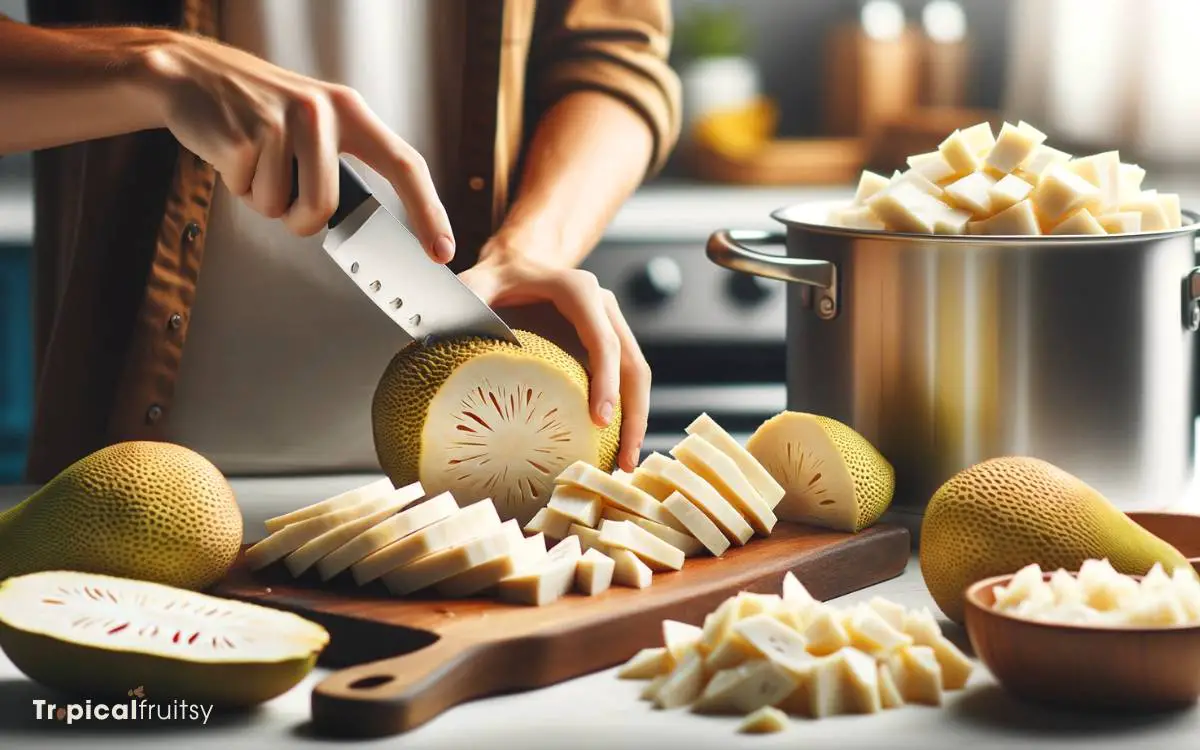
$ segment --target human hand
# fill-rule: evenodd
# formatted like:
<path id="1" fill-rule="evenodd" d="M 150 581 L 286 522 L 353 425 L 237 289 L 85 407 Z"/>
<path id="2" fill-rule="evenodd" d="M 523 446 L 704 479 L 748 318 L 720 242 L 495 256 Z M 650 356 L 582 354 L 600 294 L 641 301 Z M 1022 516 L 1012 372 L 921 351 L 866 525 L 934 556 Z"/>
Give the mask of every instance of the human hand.
<path id="1" fill-rule="evenodd" d="M 488 304 L 495 307 L 516 306 L 546 301 L 552 303 L 575 328 L 589 356 L 591 373 L 590 406 L 593 421 L 599 426 L 608 425 L 619 397 L 623 411 L 618 465 L 628 472 L 637 467 L 647 427 L 651 371 L 611 291 L 602 288 L 593 274 L 584 270 L 552 266 L 509 254 L 488 254 L 486 248 L 476 265 L 460 274 L 460 279 Z"/>
<path id="2" fill-rule="evenodd" d="M 319 81 L 283 69 L 245 52 L 202 37 L 172 34 L 146 51 L 145 60 L 164 122 L 181 144 L 214 166 L 229 190 L 266 217 L 280 219 L 297 235 L 308 236 L 320 231 L 337 208 L 339 156 L 343 152 L 357 157 L 388 179 L 402 201 L 414 232 L 431 258 L 444 264 L 454 256 L 453 232 L 423 157 L 380 120 L 358 93 L 348 87 Z M 292 203 L 293 157 L 299 163 L 299 195 Z"/>

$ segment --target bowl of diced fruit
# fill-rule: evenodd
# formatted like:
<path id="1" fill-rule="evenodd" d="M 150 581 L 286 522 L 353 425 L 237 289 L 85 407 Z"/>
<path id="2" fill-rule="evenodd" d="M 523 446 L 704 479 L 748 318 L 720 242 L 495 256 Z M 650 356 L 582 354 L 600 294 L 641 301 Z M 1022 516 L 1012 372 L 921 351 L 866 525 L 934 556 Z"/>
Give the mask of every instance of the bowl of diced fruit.
<path id="1" fill-rule="evenodd" d="M 966 591 L 966 627 L 974 651 L 1005 689 L 1021 699 L 1085 710 L 1124 711 L 1156 711 L 1190 707 L 1200 698 L 1200 581 L 1193 570 L 1183 567 L 1168 573 L 1157 563 L 1144 577 L 1119 574 L 1106 559 L 1086 560 L 1077 572 L 1060 569 L 1047 573 L 1034 563 L 1011 575 L 988 578 L 977 582 Z"/>

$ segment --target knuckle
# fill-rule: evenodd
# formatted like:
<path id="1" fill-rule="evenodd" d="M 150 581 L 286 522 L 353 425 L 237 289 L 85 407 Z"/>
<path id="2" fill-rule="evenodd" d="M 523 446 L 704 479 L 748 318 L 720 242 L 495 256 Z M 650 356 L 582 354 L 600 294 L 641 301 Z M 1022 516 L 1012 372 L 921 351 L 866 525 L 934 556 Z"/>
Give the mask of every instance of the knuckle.
<path id="1" fill-rule="evenodd" d="M 571 280 L 579 289 L 584 290 L 590 294 L 596 294 L 601 288 L 598 279 L 595 274 L 590 271 L 579 269 L 574 269 L 571 273 Z M 612 335 L 615 337 L 615 331 Z"/>
<path id="2" fill-rule="evenodd" d="M 341 84 L 332 84 L 327 91 L 327 95 L 331 104 L 340 112 L 364 109 L 366 105 L 365 99 L 359 91 L 353 87 Z"/>
<path id="3" fill-rule="evenodd" d="M 319 121 L 323 108 L 323 103 L 320 95 L 311 91 L 303 91 L 293 94 L 289 107 L 292 116 L 305 124 L 311 125 Z"/>

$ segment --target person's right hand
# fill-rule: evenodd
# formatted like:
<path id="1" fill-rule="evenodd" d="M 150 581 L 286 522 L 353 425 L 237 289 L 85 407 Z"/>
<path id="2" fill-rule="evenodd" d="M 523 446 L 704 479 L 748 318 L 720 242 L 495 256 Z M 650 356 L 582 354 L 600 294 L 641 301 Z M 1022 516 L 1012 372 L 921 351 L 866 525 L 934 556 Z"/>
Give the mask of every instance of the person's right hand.
<path id="1" fill-rule="evenodd" d="M 347 87 L 316 80 L 282 69 L 243 51 L 200 37 L 172 34 L 145 55 L 164 122 L 182 145 L 214 166 L 228 189 L 266 217 L 282 219 L 292 232 L 305 237 L 319 232 L 337 208 L 339 157 L 342 152 L 356 156 L 388 180 L 404 203 L 412 228 L 431 257 L 444 264 L 454 256 L 454 240 L 447 214 L 439 199 L 424 158 L 383 123 L 357 92 Z M 299 163 L 299 196 L 292 204 L 293 155 Z"/>

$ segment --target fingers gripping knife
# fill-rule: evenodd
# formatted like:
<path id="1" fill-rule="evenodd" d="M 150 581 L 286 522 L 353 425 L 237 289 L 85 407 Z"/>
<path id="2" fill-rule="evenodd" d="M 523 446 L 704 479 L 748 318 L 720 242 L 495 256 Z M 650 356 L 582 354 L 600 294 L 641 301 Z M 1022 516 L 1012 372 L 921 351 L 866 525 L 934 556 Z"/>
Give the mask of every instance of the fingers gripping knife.
<path id="1" fill-rule="evenodd" d="M 375 198 L 365 183 L 344 160 L 339 160 L 339 204 L 329 221 L 322 247 L 335 263 L 370 300 L 414 340 L 424 345 L 436 340 L 452 337 L 479 336 L 503 340 L 519 345 L 519 341 L 505 322 L 447 267 L 434 261 L 408 229 Z M 292 203 L 298 195 L 297 167 L 293 164 Z"/>

